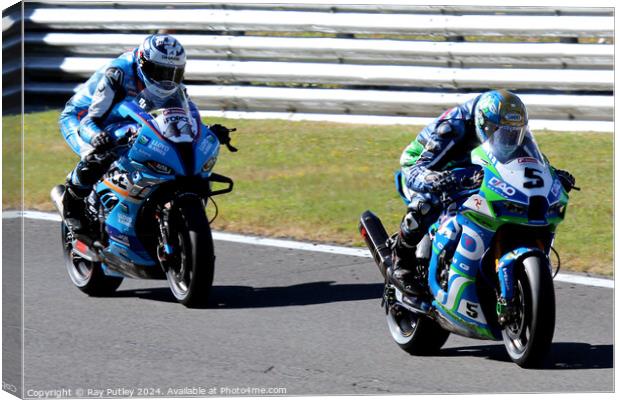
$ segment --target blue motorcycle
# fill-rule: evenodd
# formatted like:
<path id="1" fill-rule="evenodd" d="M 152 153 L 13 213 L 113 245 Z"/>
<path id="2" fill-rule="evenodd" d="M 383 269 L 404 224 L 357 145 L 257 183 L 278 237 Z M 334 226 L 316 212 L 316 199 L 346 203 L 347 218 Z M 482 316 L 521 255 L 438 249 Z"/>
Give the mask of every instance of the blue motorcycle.
<path id="1" fill-rule="evenodd" d="M 175 298 L 187 307 L 205 305 L 213 282 L 215 256 L 210 224 L 206 214 L 207 202 L 214 196 L 231 192 L 234 182 L 229 178 L 212 172 L 218 156 L 220 143 L 216 135 L 190 113 L 187 99 L 181 87 L 170 84 L 151 86 L 139 94 L 133 101 L 120 103 L 117 110 L 127 121 L 105 128 L 117 138 L 117 144 L 113 151 L 119 156 L 98 183 L 87 200 L 87 212 L 96 227 L 92 235 L 74 235 L 63 221 L 61 228 L 63 250 L 68 273 L 73 284 L 88 295 L 99 296 L 112 294 L 119 286 L 124 278 L 166 279 Z M 64 185 L 59 185 L 52 189 L 51 196 L 61 215 Z M 230 144 L 226 143 L 230 151 L 237 151 Z"/>
<path id="2" fill-rule="evenodd" d="M 385 280 L 383 304 L 390 333 L 395 342 L 406 351 L 415 355 L 435 354 L 444 345 L 450 333 L 485 340 L 502 340 L 510 358 L 521 367 L 533 367 L 542 364 L 549 350 L 555 329 L 555 298 L 550 257 L 556 229 L 564 218 L 568 202 L 568 196 L 554 170 L 540 152 L 531 133 L 527 132 L 521 143 L 509 153 L 496 142 L 487 141 L 472 151 L 472 167 L 454 170 L 456 175 L 471 176 L 470 168 L 476 169 L 482 178 L 479 188 L 471 188 L 441 196 L 444 211 L 415 249 L 416 265 L 410 266 L 416 279 L 426 284 L 427 295 L 413 296 L 398 289 L 388 278 L 392 265 L 391 244 L 393 239 L 389 238 L 379 218 L 368 210 L 361 216 L 359 230 Z M 396 181 L 398 191 L 407 205 L 409 196 L 401 176 L 397 174 Z"/>

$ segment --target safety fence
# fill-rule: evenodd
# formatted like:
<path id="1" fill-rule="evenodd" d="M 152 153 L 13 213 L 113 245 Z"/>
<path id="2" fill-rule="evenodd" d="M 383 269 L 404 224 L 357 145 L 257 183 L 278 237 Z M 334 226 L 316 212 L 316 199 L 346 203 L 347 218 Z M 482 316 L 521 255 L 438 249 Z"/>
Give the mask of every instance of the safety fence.
<path id="1" fill-rule="evenodd" d="M 312 119 L 363 120 L 417 124 L 437 115 L 447 108 L 491 88 L 508 88 L 521 95 L 538 127 L 609 130 L 613 128 L 613 50 L 614 18 L 612 8 L 472 6 L 352 5 L 323 2 L 279 4 L 253 4 L 246 1 L 159 4 L 138 2 L 26 2 L 24 13 L 25 84 L 26 102 L 56 104 L 67 99 L 80 83 L 111 58 L 138 45 L 148 32 L 172 31 L 187 50 L 186 84 L 191 98 L 209 115 L 286 117 L 305 116 Z M 4 41 L 3 50 L 19 45 L 19 36 Z M 3 65 L 3 76 L 20 66 L 14 65 L 12 70 Z M 9 86 L 2 95 L 12 94 Z"/>

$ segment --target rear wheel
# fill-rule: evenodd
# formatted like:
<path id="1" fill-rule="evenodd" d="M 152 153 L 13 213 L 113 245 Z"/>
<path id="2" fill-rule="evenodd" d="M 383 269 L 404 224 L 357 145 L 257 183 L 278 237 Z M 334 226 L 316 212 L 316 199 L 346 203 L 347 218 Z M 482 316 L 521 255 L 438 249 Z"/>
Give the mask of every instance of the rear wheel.
<path id="1" fill-rule="evenodd" d="M 123 281 L 122 277 L 113 277 L 105 275 L 101 267 L 101 263 L 89 261 L 79 256 L 73 252 L 72 241 L 72 234 L 64 222 L 61 225 L 61 232 L 63 247 L 64 258 L 68 274 L 73 284 L 83 292 L 91 296 L 105 296 L 113 294 Z"/>
<path id="2" fill-rule="evenodd" d="M 171 291 L 178 301 L 188 307 L 198 307 L 206 305 L 213 281 L 214 271 L 214 253 L 212 235 L 202 202 L 198 199 L 180 200 L 171 222 L 172 226 L 170 240 L 174 248 L 173 255 L 170 260 L 164 263 L 167 278 Z"/>
<path id="3" fill-rule="evenodd" d="M 423 315 L 414 313 L 398 305 L 386 306 L 386 314 L 387 324 L 391 335 L 395 342 L 405 351 L 413 355 L 431 355 L 437 353 L 447 340 L 450 333 L 442 328 L 434 321 Z"/>
<path id="4" fill-rule="evenodd" d="M 511 359 L 521 367 L 527 368 L 540 366 L 548 353 L 553 337 L 555 325 L 555 300 L 553 282 L 547 261 L 543 258 L 538 256 L 532 256 L 523 260 L 522 265 L 515 270 L 515 296 L 514 301 L 515 313 L 510 324 L 505 327 L 502 332 L 504 344 Z"/>

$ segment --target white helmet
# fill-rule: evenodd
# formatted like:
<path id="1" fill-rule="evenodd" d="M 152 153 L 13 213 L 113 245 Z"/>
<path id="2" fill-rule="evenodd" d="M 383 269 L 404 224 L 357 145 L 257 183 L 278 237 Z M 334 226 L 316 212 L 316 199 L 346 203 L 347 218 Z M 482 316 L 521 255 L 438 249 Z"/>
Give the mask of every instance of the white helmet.
<path id="1" fill-rule="evenodd" d="M 138 70 L 138 74 L 141 80 L 148 86 L 156 82 L 171 81 L 178 84 L 182 82 L 186 61 L 186 55 L 183 47 L 173 36 L 166 34 L 155 34 L 147 37 L 140 46 L 137 53 Z"/>

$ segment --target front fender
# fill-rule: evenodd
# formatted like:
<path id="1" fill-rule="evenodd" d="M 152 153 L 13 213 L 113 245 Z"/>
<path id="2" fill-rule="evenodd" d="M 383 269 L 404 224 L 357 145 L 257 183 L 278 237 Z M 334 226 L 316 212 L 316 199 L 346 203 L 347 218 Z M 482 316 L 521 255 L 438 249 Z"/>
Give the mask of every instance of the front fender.
<path id="1" fill-rule="evenodd" d="M 504 255 L 499 260 L 497 266 L 497 271 L 500 285 L 501 295 L 502 298 L 508 301 L 512 300 L 514 293 L 514 273 L 513 275 L 514 266 L 518 264 L 523 259 L 534 254 L 538 255 L 546 259 L 548 257 L 544 252 L 537 248 L 525 247 L 520 247 Z"/>

